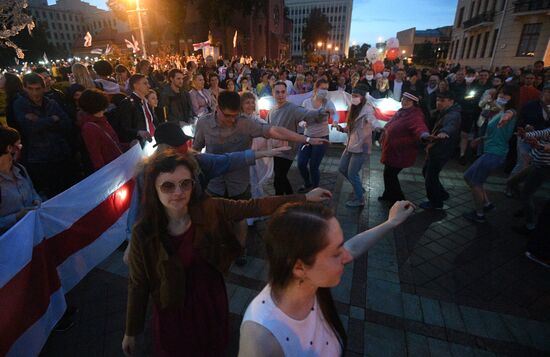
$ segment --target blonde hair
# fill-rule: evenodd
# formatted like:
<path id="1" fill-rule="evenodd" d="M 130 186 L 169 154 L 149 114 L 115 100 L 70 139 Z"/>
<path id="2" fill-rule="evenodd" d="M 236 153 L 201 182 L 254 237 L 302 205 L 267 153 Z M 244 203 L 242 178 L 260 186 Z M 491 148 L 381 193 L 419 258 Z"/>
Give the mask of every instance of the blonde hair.
<path id="1" fill-rule="evenodd" d="M 380 90 L 388 90 L 389 88 L 389 80 L 386 78 L 379 78 L 377 81 L 377 88 Z"/>
<path id="2" fill-rule="evenodd" d="M 88 70 L 85 66 L 79 63 L 74 63 L 71 68 L 73 76 L 75 83 L 82 85 L 85 89 L 91 89 L 96 88 L 96 87 Z"/>

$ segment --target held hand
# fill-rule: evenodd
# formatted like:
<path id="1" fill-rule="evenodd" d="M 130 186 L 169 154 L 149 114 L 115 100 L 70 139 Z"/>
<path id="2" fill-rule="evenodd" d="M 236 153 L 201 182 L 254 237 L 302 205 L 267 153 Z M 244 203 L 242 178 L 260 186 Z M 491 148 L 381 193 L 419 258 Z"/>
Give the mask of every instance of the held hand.
<path id="1" fill-rule="evenodd" d="M 283 146 L 281 147 L 273 148 L 269 150 L 261 151 L 258 152 L 257 158 L 268 157 L 279 157 L 283 156 L 285 152 L 291 150 L 291 146 Z"/>
<path id="2" fill-rule="evenodd" d="M 306 194 L 306 200 L 312 202 L 320 202 L 328 200 L 332 198 L 332 193 L 329 191 L 325 189 L 320 188 L 316 188 Z"/>
<path id="3" fill-rule="evenodd" d="M 540 145 L 537 139 L 535 138 L 531 138 L 527 139 L 528 138 L 524 139 L 527 144 L 534 148 L 538 147 Z"/>
<path id="4" fill-rule="evenodd" d="M 527 131 L 527 126 L 526 128 L 518 127 L 516 133 L 515 133 L 519 138 L 524 139 L 525 137 L 525 135 Z"/>
<path id="5" fill-rule="evenodd" d="M 525 128 L 525 132 L 531 132 L 535 130 L 535 128 L 534 127 L 530 125 L 526 125 Z"/>
<path id="6" fill-rule="evenodd" d="M 441 140 L 450 138 L 448 137 L 450 136 L 446 133 L 442 132 L 438 134 L 435 137 L 436 140 Z"/>
<path id="7" fill-rule="evenodd" d="M 550 144 L 547 144 L 543 145 L 543 151 L 546 153 L 550 153 Z"/>
<path id="8" fill-rule="evenodd" d="M 134 336 L 130 336 L 124 335 L 124 337 L 122 343 L 122 349 L 125 356 L 133 356 L 135 352 L 135 338 Z"/>
<path id="9" fill-rule="evenodd" d="M 150 142 L 152 139 L 152 137 L 148 131 L 144 130 L 141 130 L 137 132 L 137 134 L 141 139 L 146 140 Z"/>
<path id="10" fill-rule="evenodd" d="M 52 118 L 54 122 L 56 122 L 60 121 L 60 120 L 59 116 L 55 115 L 52 115 Z"/>
<path id="11" fill-rule="evenodd" d="M 29 113 L 25 115 L 25 118 L 32 121 L 36 121 L 38 118 L 39 117 L 35 114 L 33 113 Z"/>
<path id="12" fill-rule="evenodd" d="M 309 143 L 309 144 L 314 145 L 320 145 L 329 144 L 329 140 L 322 138 L 310 138 Z"/>
<path id="13" fill-rule="evenodd" d="M 397 201 L 391 208 L 389 212 L 388 218 L 388 222 L 390 222 L 395 227 L 403 223 L 408 217 L 412 215 L 416 207 L 414 204 L 408 201 Z"/>

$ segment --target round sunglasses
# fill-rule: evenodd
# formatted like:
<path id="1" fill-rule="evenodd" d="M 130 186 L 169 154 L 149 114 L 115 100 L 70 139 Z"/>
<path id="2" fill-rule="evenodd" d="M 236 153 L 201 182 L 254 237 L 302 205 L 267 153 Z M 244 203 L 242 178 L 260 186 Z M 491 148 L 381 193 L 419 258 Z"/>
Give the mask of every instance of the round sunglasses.
<path id="1" fill-rule="evenodd" d="M 185 179 L 176 183 L 168 181 L 162 183 L 159 187 L 161 192 L 165 194 L 171 194 L 175 192 L 176 190 L 176 186 L 178 186 L 179 187 L 181 191 L 188 191 L 192 189 L 194 185 L 195 181 L 192 179 Z"/>

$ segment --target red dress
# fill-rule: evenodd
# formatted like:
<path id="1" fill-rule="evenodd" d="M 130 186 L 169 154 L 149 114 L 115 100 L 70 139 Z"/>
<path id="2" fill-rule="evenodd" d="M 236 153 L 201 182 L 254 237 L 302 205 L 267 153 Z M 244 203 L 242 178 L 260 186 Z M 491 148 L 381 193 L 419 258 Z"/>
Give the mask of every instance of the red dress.
<path id="1" fill-rule="evenodd" d="M 160 309 L 156 306 L 153 307 L 153 327 L 154 355 L 163 357 L 174 356 L 221 356 L 225 355 L 228 338 L 228 303 L 225 284 L 222 274 L 200 257 L 197 250 L 193 246 L 194 229 L 192 225 L 184 234 L 171 238 L 174 246 L 186 273 L 186 291 L 184 303 L 178 307 Z"/>

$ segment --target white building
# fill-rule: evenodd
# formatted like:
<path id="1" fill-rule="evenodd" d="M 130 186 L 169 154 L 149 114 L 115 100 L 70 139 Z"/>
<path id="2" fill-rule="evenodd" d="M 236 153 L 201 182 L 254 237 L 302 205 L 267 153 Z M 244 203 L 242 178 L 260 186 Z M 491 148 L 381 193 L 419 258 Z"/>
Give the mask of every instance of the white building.
<path id="1" fill-rule="evenodd" d="M 128 24 L 117 19 L 112 12 L 103 10 L 89 4 L 80 0 L 59 0 L 53 5 L 48 5 L 47 0 L 30 0 L 28 9 L 36 22 L 43 27 L 46 33 L 49 43 L 61 49 L 69 55 L 75 41 L 80 38 L 84 41 L 83 37 L 88 30 L 93 36 L 105 28 L 112 28 L 120 32 L 125 32 L 129 31 Z"/>
<path id="2" fill-rule="evenodd" d="M 321 10 L 328 18 L 332 26 L 330 33 L 329 41 L 321 48 L 321 53 L 348 55 L 349 42 L 352 14 L 353 0 L 333 0 L 329 1 L 309 0 L 285 0 L 285 6 L 288 10 L 288 18 L 292 20 L 293 24 L 293 28 L 291 38 L 291 53 L 293 57 L 301 57 L 304 53 L 304 49 L 302 45 L 302 34 L 307 20 L 312 9 L 317 8 Z"/>

